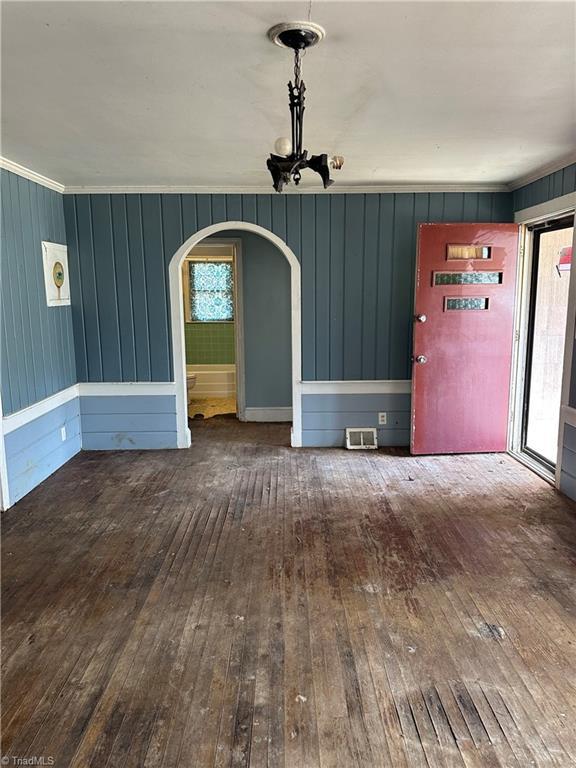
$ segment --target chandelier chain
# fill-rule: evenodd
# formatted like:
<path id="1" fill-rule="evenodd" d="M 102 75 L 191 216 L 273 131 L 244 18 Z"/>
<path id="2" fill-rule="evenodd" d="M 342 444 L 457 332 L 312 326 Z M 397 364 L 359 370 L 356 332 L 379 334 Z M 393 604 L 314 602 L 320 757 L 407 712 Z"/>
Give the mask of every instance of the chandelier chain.
<path id="1" fill-rule="evenodd" d="M 294 74 L 295 82 L 294 84 L 296 88 L 298 88 L 301 80 L 301 51 L 296 48 L 294 56 Z"/>

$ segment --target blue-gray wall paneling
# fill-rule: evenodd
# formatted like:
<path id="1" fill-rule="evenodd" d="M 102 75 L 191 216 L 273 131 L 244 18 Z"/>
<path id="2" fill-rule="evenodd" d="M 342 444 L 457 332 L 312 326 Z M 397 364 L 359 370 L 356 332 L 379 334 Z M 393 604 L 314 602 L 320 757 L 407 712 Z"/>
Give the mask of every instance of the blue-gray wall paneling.
<path id="1" fill-rule="evenodd" d="M 514 191 L 513 196 L 513 206 L 515 211 L 521 210 L 576 191 L 576 163 L 575 163 L 537 180 Z"/>
<path id="2" fill-rule="evenodd" d="M 42 240 L 66 244 L 66 238 L 62 195 L 2 169 L 0 173 L 0 189 L 2 221 L 0 246 L 1 294 L 1 379 L 3 413 L 8 415 L 31 405 L 75 383 L 76 375 L 71 306 L 47 307 L 43 271 Z"/>
<path id="3" fill-rule="evenodd" d="M 404 379 L 410 376 L 411 321 L 417 223 L 424 221 L 476 221 L 509 222 L 512 218 L 512 196 L 508 193 L 406 193 L 400 194 L 302 195 L 64 195 L 71 263 L 78 271 L 79 292 L 73 292 L 78 374 L 80 381 L 164 381 L 172 379 L 169 324 L 168 263 L 179 245 L 193 233 L 215 222 L 241 220 L 259 224 L 285 240 L 302 264 L 302 358 L 304 380 L 380 379 Z"/>

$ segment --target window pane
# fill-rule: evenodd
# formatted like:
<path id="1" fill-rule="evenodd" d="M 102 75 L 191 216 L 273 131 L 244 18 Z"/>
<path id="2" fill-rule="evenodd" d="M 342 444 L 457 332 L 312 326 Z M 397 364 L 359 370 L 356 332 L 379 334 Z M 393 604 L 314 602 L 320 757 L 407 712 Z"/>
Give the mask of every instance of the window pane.
<path id="1" fill-rule="evenodd" d="M 213 322 L 218 321 L 232 321 L 234 317 L 234 304 L 233 267 L 231 263 L 213 262 L 190 262 L 190 291 L 191 317 L 193 321 Z"/>
<path id="2" fill-rule="evenodd" d="M 503 272 L 479 271 L 469 271 L 465 272 L 434 272 L 434 285 L 464 285 L 487 284 L 502 284 Z"/>
<path id="3" fill-rule="evenodd" d="M 445 300 L 445 309 L 449 311 L 452 310 L 487 310 L 489 301 L 487 297 L 447 297 Z"/>
<path id="4" fill-rule="evenodd" d="M 468 260 L 491 259 L 491 250 L 490 246 L 464 245 L 454 245 L 452 244 L 447 246 L 447 260 Z"/>

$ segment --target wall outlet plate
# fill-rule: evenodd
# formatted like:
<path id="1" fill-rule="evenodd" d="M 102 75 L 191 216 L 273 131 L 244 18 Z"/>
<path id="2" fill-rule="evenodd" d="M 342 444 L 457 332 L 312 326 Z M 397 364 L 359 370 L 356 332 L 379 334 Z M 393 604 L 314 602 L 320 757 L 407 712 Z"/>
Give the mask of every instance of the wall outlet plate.
<path id="1" fill-rule="evenodd" d="M 61 428 L 61 440 L 64 441 L 66 440 L 66 428 L 67 427 L 63 426 Z"/>
<path id="2" fill-rule="evenodd" d="M 386 425 L 387 423 L 387 413 L 385 412 L 379 412 L 378 415 L 378 424 L 381 425 Z"/>

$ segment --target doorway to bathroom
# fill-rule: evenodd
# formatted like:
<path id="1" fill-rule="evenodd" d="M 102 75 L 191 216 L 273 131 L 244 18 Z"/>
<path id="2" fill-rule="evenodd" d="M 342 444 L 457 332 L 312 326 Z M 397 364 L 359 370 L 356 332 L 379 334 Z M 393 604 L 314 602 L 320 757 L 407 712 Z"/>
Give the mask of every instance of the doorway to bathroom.
<path id="1" fill-rule="evenodd" d="M 186 364 L 188 419 L 201 420 L 217 417 L 243 417 L 242 376 L 243 359 L 242 339 L 241 278 L 241 245 L 240 240 L 225 238 L 216 240 L 206 240 L 194 247 L 185 258 L 182 265 L 182 291 Z"/>

